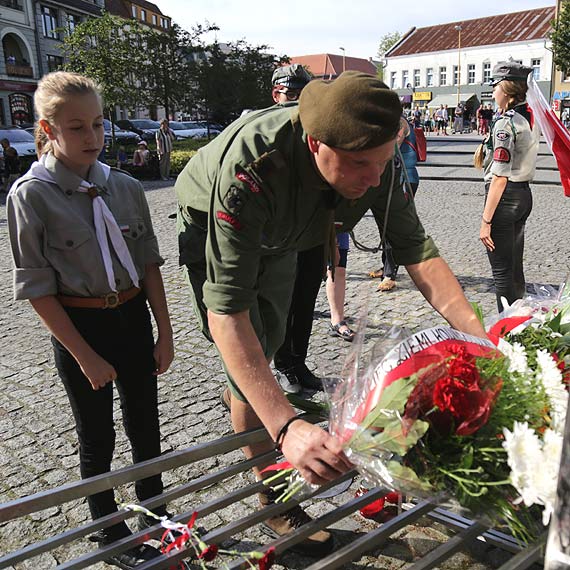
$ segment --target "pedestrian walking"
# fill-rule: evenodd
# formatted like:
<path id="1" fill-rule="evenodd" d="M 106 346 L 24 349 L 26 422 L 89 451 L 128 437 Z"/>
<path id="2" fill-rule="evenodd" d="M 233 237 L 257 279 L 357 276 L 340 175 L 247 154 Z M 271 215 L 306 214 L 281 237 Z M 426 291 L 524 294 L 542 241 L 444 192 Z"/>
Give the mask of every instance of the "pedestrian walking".
<path id="1" fill-rule="evenodd" d="M 510 304 L 525 295 L 525 281 L 523 263 L 525 224 L 532 210 L 532 196 L 529 183 L 534 178 L 540 133 L 526 100 L 527 78 L 532 69 L 515 62 L 500 62 L 493 70 L 493 97 L 502 113 L 492 126 L 490 134 L 483 146 L 484 154 L 483 162 L 485 187 L 485 201 L 480 230 L 480 240 L 486 248 L 493 275 L 499 313 L 503 308 L 503 298 Z"/>
<path id="2" fill-rule="evenodd" d="M 170 128 L 168 119 L 165 118 L 160 121 L 160 127 L 157 131 L 155 137 L 156 138 L 157 152 L 159 159 L 159 170 L 161 179 L 165 181 L 169 180 L 170 174 L 171 153 L 173 148 L 173 143 L 175 139 L 175 134 Z"/>
<path id="3" fill-rule="evenodd" d="M 16 149 L 10 145 L 9 139 L 5 138 L 0 141 L 0 145 L 3 151 L 3 172 L 0 173 L 0 187 L 3 192 L 9 192 L 12 185 L 20 176 L 20 162 L 18 153 Z"/>
<path id="4" fill-rule="evenodd" d="M 134 463 L 160 456 L 160 437 L 157 398 L 157 376 L 167 370 L 173 358 L 172 331 L 159 267 L 162 263 L 142 185 L 127 174 L 96 161 L 104 143 L 102 101 L 95 84 L 88 78 L 73 73 L 55 72 L 43 77 L 38 84 L 34 100 L 43 139 L 39 145 L 41 157 L 13 187 L 8 197 L 7 214 L 14 265 L 14 298 L 28 300 L 51 334 L 56 366 L 70 403 L 79 440 L 80 471 L 83 479 L 110 471 L 115 442 L 113 411 L 113 384 L 118 388 L 124 427 L 131 444 Z M 109 557 L 106 562 L 129 570 L 161 553 L 145 543 Z M 86 497 L 92 517 L 96 519 L 117 511 L 113 489 Z M 141 502 L 163 492 L 161 475 L 155 475 L 135 483 L 136 495 Z M 97 533 L 91 539 L 107 544 L 131 535 L 129 527 L 122 521 Z M 156 321 L 158 338 L 155 344 L 147 300 Z M 155 523 L 143 516 L 139 521 L 139 529 Z M 166 514 L 163 506 L 154 510 Z"/>

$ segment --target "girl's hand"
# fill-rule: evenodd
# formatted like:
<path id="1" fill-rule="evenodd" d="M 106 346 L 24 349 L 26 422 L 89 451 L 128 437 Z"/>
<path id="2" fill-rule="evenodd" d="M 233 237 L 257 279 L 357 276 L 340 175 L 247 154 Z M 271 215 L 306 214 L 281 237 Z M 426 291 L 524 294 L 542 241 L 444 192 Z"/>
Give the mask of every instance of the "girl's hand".
<path id="1" fill-rule="evenodd" d="M 480 231 L 480 239 L 483 244 L 489 251 L 494 251 L 495 247 L 494 243 L 491 237 L 491 225 L 486 223 L 482 221 Z"/>
<path id="2" fill-rule="evenodd" d="M 79 362 L 82 371 L 88 379 L 92 386 L 93 390 L 97 390 L 104 387 L 107 383 L 112 382 L 118 377 L 114 367 L 96 353 L 94 352 L 88 359 Z"/>
<path id="3" fill-rule="evenodd" d="M 156 365 L 156 369 L 154 373 L 155 376 L 162 374 L 167 371 L 174 358 L 174 350 L 172 337 L 159 336 L 154 348 L 153 354 Z"/>

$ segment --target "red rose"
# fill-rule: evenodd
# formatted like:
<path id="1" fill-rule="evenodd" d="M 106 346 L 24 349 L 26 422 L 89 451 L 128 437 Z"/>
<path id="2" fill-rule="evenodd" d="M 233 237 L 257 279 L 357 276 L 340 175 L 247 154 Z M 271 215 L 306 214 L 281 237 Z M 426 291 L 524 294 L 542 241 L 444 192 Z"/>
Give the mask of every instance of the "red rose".
<path id="1" fill-rule="evenodd" d="M 420 372 L 417 384 L 411 393 L 408 399 L 405 410 L 404 419 L 405 425 L 425 416 L 434 407 L 433 398 L 433 390 L 435 385 L 440 378 L 446 374 L 446 367 L 445 363 L 440 363 L 429 367 Z"/>
<path id="2" fill-rule="evenodd" d="M 450 360 L 448 364 L 448 372 L 450 377 L 463 381 L 466 385 L 473 386 L 477 386 L 480 381 L 480 374 L 475 364 L 463 358 L 458 357 Z"/>
<path id="3" fill-rule="evenodd" d="M 218 553 L 218 546 L 213 544 L 208 546 L 200 553 L 198 557 L 206 561 L 211 561 L 215 559 Z"/>
<path id="4" fill-rule="evenodd" d="M 275 547 L 270 547 L 262 558 L 258 561 L 259 569 L 262 570 L 269 570 L 273 564 L 275 560 Z"/>

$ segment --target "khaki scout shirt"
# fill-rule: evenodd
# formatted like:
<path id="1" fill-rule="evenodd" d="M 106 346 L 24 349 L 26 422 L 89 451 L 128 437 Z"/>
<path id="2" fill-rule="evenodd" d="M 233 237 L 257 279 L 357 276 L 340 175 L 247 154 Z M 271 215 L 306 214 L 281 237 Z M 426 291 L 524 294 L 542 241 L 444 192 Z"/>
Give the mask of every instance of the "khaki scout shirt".
<path id="1" fill-rule="evenodd" d="M 89 297 L 102 296 L 110 292 L 102 257 L 95 232 L 92 201 L 87 194 L 76 191 L 82 181 L 51 154 L 46 159 L 45 166 L 55 180 L 54 184 L 27 177 L 8 195 L 7 212 L 10 238 L 15 268 L 13 275 L 15 299 L 31 299 L 58 294 Z M 140 280 L 144 277 L 145 265 L 149 263 L 164 264 L 159 252 L 157 240 L 153 230 L 148 207 L 142 185 L 126 174 L 112 169 L 107 181 L 102 168 L 97 162 L 90 170 L 87 181 L 98 187 L 103 199 L 113 214 L 124 236 Z M 134 286 L 127 271 L 120 263 L 110 245 L 114 273 L 119 291 Z"/>
<path id="2" fill-rule="evenodd" d="M 494 175 L 507 178 L 512 182 L 525 182 L 532 181 L 534 177 L 539 143 L 540 131 L 527 108 L 526 101 L 506 112 L 500 117 L 493 124 L 486 150 L 484 162 L 484 181 L 489 183 Z"/>
<path id="3" fill-rule="evenodd" d="M 329 236 L 333 219 L 344 223 L 340 231 L 351 229 L 361 219 L 367 209 L 372 208 L 375 216 L 383 223 L 392 168 L 388 167 L 378 188 L 372 188 L 360 199 L 351 201 L 342 198 L 321 177 L 314 165 L 295 105 L 273 107 L 246 115 L 234 123 L 193 157 L 178 178 L 175 188 L 181 213 L 187 223 L 207 225 L 206 258 L 207 280 L 203 289 L 205 305 L 214 313 L 229 314 L 250 309 L 258 300 L 259 271 L 262 257 L 293 251 L 301 251 L 325 242 Z M 396 172 L 387 231 L 388 240 L 393 244 L 396 261 L 402 264 L 417 263 L 438 255 L 437 249 L 419 222 L 413 201 L 407 198 L 402 191 L 399 166 Z M 193 244 L 185 244 L 182 232 L 179 237 L 182 251 Z"/>

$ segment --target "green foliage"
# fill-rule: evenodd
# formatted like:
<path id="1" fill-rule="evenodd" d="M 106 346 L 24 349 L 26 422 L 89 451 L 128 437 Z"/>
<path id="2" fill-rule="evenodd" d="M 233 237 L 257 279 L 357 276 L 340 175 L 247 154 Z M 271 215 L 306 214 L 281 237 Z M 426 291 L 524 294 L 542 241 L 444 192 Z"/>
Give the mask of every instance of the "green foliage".
<path id="1" fill-rule="evenodd" d="M 564 71 L 570 70 L 570 1 L 566 0 L 561 3 L 560 12 L 557 20 L 551 21 L 552 30 L 550 36 L 552 41 L 553 57 L 555 63 L 557 67 Z"/>
<path id="2" fill-rule="evenodd" d="M 125 20 L 104 12 L 101 18 L 89 18 L 77 25 L 72 33 L 64 36 L 61 49 L 66 59 L 65 69 L 83 74 L 95 80 L 100 86 L 106 108 L 110 109 L 117 105 L 123 105 L 134 108 L 144 103 L 144 96 L 133 80 L 144 61 L 142 52 L 138 49 L 142 26 L 133 20 Z"/>
<path id="3" fill-rule="evenodd" d="M 392 47 L 401 39 L 402 35 L 400 32 L 396 31 L 394 32 L 388 33 L 381 37 L 379 44 L 378 52 L 378 56 L 382 58 L 386 53 Z"/>

